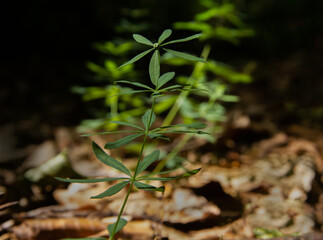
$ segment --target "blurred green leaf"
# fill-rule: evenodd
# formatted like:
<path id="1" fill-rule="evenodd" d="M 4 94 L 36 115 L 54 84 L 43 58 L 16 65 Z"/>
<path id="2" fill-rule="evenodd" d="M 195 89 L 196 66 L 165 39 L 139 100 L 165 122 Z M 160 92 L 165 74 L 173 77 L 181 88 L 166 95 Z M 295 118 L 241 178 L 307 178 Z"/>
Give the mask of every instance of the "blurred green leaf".
<path id="1" fill-rule="evenodd" d="M 134 124 L 129 123 L 120 121 L 110 121 L 111 123 L 115 123 L 119 125 L 128 126 L 139 129 L 140 130 L 144 131 L 144 129 Z M 117 132 L 116 130 L 115 133 Z"/>

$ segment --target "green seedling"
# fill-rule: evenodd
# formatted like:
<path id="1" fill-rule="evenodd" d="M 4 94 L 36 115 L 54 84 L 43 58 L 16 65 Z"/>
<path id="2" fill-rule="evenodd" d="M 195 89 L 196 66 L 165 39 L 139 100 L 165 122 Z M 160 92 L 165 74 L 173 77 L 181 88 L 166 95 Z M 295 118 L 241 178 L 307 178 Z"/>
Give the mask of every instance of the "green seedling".
<path id="1" fill-rule="evenodd" d="M 169 176 L 168 174 L 179 169 L 175 169 L 153 173 L 145 173 L 149 166 L 160 160 L 160 151 L 156 150 L 144 156 L 144 150 L 149 140 L 158 139 L 171 140 L 164 134 L 173 133 L 208 134 L 207 132 L 200 130 L 206 127 L 205 123 L 196 122 L 188 124 L 178 124 L 156 127 L 152 127 L 157 117 L 155 113 L 156 100 L 167 92 L 174 91 L 185 91 L 188 85 L 170 84 L 170 81 L 175 77 L 175 72 L 168 72 L 161 75 L 160 70 L 160 50 L 164 50 L 173 54 L 178 57 L 193 61 L 206 62 L 203 58 L 198 57 L 166 48 L 164 47 L 171 44 L 184 42 L 195 39 L 202 35 L 198 34 L 186 38 L 164 42 L 171 35 L 172 31 L 167 28 L 161 35 L 155 44 L 141 35 L 136 34 L 132 35 L 137 42 L 150 46 L 151 48 L 139 54 L 121 66 L 120 68 L 133 63 L 151 52 L 153 53 L 149 65 L 149 74 L 152 87 L 142 83 L 124 80 L 117 81 L 117 83 L 129 84 L 140 89 L 133 90 L 116 94 L 116 96 L 143 93 L 149 93 L 150 97 L 151 106 L 141 117 L 141 124 L 137 125 L 129 122 L 117 121 L 110 121 L 113 123 L 130 128 L 132 130 L 123 130 L 104 132 L 98 134 L 107 134 L 128 133 L 128 135 L 116 141 L 106 143 L 104 149 L 115 149 L 126 145 L 139 138 L 143 138 L 135 169 L 128 169 L 122 162 L 117 160 L 105 152 L 97 143 L 93 142 L 92 147 L 94 153 L 97 159 L 108 166 L 121 172 L 125 177 L 109 178 L 87 179 L 70 179 L 56 178 L 60 181 L 78 183 L 113 182 L 117 183 L 100 194 L 90 197 L 96 199 L 108 197 L 118 193 L 123 189 L 127 187 L 127 192 L 117 218 L 116 222 L 108 226 L 110 240 L 114 239 L 116 233 L 122 229 L 128 222 L 122 216 L 124 210 L 130 194 L 134 187 L 140 190 L 162 192 L 166 191 L 164 186 L 154 186 L 146 183 L 152 180 L 164 181 L 175 180 L 180 178 L 189 177 L 199 172 L 200 169 L 191 170 L 176 176 Z M 91 136 L 92 134 L 84 136 Z"/>

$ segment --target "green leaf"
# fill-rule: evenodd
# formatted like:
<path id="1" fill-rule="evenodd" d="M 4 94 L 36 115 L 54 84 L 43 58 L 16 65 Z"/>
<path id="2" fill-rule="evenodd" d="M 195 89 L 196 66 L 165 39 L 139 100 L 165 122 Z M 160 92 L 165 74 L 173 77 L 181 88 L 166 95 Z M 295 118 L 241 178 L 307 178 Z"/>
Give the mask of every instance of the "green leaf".
<path id="1" fill-rule="evenodd" d="M 144 129 L 138 126 L 133 124 L 120 121 L 110 121 L 110 123 L 113 123 L 121 125 L 128 126 L 139 129 L 144 131 Z"/>
<path id="2" fill-rule="evenodd" d="M 154 162 L 158 160 L 159 158 L 160 153 L 159 150 L 157 150 L 144 157 L 142 161 L 139 164 L 137 174 L 139 174 L 145 170 Z"/>
<path id="3" fill-rule="evenodd" d="M 168 72 L 164 74 L 159 78 L 157 86 L 158 86 L 158 88 L 162 87 L 164 85 L 169 81 L 174 78 L 175 74 L 175 72 Z"/>
<path id="4" fill-rule="evenodd" d="M 161 139 L 169 141 L 171 140 L 167 137 L 161 134 L 155 133 L 149 133 L 148 136 L 149 137 L 152 139 Z"/>
<path id="5" fill-rule="evenodd" d="M 155 121 L 156 117 L 157 116 L 153 113 L 152 112 L 152 116 L 149 123 L 149 119 L 151 112 L 151 110 L 148 110 L 142 117 L 142 122 L 146 130 L 148 130 L 151 126 L 154 121 Z"/>
<path id="6" fill-rule="evenodd" d="M 124 181 L 119 183 L 118 183 L 111 187 L 109 189 L 102 193 L 98 195 L 90 197 L 92 198 L 90 199 L 98 199 L 114 195 L 119 192 L 126 186 L 131 182 L 129 181 Z"/>
<path id="7" fill-rule="evenodd" d="M 144 84 L 139 83 L 137 82 L 133 82 L 124 80 L 115 81 L 118 83 L 125 83 L 136 86 L 148 89 L 154 91 L 154 89 Z"/>
<path id="8" fill-rule="evenodd" d="M 137 55 L 133 58 L 119 67 L 120 68 L 124 67 L 124 66 L 128 65 L 137 61 L 146 55 L 150 52 L 154 50 L 154 48 L 150 48 L 152 49 L 149 49 Z"/>
<path id="9" fill-rule="evenodd" d="M 164 30 L 164 31 L 161 35 L 158 40 L 158 44 L 160 44 L 172 34 L 172 30 L 168 29 Z"/>
<path id="10" fill-rule="evenodd" d="M 205 123 L 199 122 L 194 122 L 196 123 L 186 124 L 179 124 L 166 126 L 160 127 L 163 128 L 167 128 L 180 127 L 184 127 L 198 129 L 202 129 L 206 127 L 207 125 Z"/>
<path id="11" fill-rule="evenodd" d="M 137 34 L 133 34 L 133 37 L 135 40 L 136 41 L 139 43 L 145 44 L 146 45 L 153 46 L 153 43 L 149 40 L 141 35 Z"/>
<path id="12" fill-rule="evenodd" d="M 189 60 L 193 61 L 197 61 L 201 62 L 206 63 L 205 59 L 197 57 L 193 55 L 177 51 L 172 50 L 170 49 L 166 49 L 164 48 L 165 51 L 169 52 L 178 57 Z"/>
<path id="13" fill-rule="evenodd" d="M 117 180 L 125 180 L 130 178 L 121 178 L 123 177 L 115 178 L 105 178 L 89 179 L 69 179 L 57 177 L 54 178 L 60 181 L 75 183 L 88 183 L 105 182 Z"/>
<path id="14" fill-rule="evenodd" d="M 150 78 L 152 83 L 156 86 L 160 75 L 160 68 L 159 55 L 159 51 L 157 50 L 155 50 L 154 53 L 151 58 L 149 66 L 149 72 Z"/>
<path id="15" fill-rule="evenodd" d="M 110 239 L 112 239 L 116 233 L 122 229 L 127 223 L 127 220 L 123 219 L 125 218 L 120 218 L 120 219 L 116 228 L 115 232 L 113 232 L 113 231 L 115 227 L 116 223 L 108 225 L 108 230 L 110 237 Z"/>
<path id="16" fill-rule="evenodd" d="M 202 168 L 198 168 L 198 169 L 191 170 L 186 172 L 186 173 L 176 176 L 170 177 L 148 177 L 152 175 L 153 174 L 148 174 L 143 176 L 137 179 L 140 180 L 152 180 L 167 181 L 171 180 L 178 179 L 186 177 L 189 177 L 198 173 L 201 169 Z M 171 170 L 162 172 L 154 173 L 156 175 L 160 175 L 174 171 L 178 169 L 178 168 Z"/>
<path id="17" fill-rule="evenodd" d="M 124 173 L 131 177 L 131 174 L 127 168 L 120 162 L 110 156 L 105 152 L 94 142 L 92 144 L 92 148 L 97 158 L 103 163 Z"/>
<path id="18" fill-rule="evenodd" d="M 178 85 L 173 85 L 159 90 L 159 92 L 163 92 L 171 90 L 180 89 L 181 89 L 185 86 L 184 85 L 180 85 L 176 84 Z"/>
<path id="19" fill-rule="evenodd" d="M 107 132 L 98 133 L 90 134 L 84 134 L 80 136 L 85 137 L 97 135 L 111 134 L 122 133 L 138 133 L 142 131 L 113 131 L 109 132 L 111 131 Z"/>
<path id="20" fill-rule="evenodd" d="M 110 98 L 117 96 L 123 95 L 130 94 L 138 93 L 151 92 L 151 90 L 135 90 L 131 91 L 123 92 L 110 96 Z"/>
<path id="21" fill-rule="evenodd" d="M 147 174 L 142 176 L 137 179 L 139 180 L 143 180 L 147 178 L 148 177 L 155 175 L 160 175 L 170 173 L 175 171 L 179 169 L 180 168 L 177 168 L 173 169 L 160 172 Z"/>
<path id="22" fill-rule="evenodd" d="M 147 184 L 135 181 L 134 184 L 137 188 L 143 190 L 154 191 L 163 192 L 165 191 L 165 187 L 163 186 L 161 187 L 157 187 Z"/>
<path id="23" fill-rule="evenodd" d="M 175 43 L 184 42 L 192 40 L 198 38 L 202 36 L 202 34 L 194 34 L 196 35 L 192 35 L 192 36 L 181 39 L 175 40 L 162 44 L 160 45 L 163 46 Z"/>
<path id="24" fill-rule="evenodd" d="M 105 149 L 114 149 L 129 143 L 130 142 L 139 137 L 143 135 L 143 133 L 137 133 L 139 134 L 135 134 L 127 136 L 114 142 L 109 143 L 105 144 Z"/>
<path id="25" fill-rule="evenodd" d="M 199 131 L 189 130 L 171 130 L 169 131 L 158 131 L 157 133 L 161 134 L 170 133 L 186 133 L 201 134 L 199 135 L 206 134 L 211 134 L 208 132 L 203 131 L 197 130 Z"/>

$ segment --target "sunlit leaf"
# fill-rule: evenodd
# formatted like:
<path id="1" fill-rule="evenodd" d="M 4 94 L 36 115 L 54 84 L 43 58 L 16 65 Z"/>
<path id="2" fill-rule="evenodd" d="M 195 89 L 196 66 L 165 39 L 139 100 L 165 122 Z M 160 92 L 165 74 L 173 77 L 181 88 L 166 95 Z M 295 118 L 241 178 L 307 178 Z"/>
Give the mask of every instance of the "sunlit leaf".
<path id="1" fill-rule="evenodd" d="M 151 81 L 154 85 L 158 85 L 157 84 L 160 74 L 160 68 L 159 55 L 159 51 L 157 50 L 155 50 L 154 53 L 151 58 L 149 66 L 149 73 Z"/>
<path id="2" fill-rule="evenodd" d="M 164 74 L 159 78 L 157 86 L 158 86 L 158 88 L 162 87 L 164 85 L 169 81 L 174 78 L 175 74 L 175 72 L 168 72 Z"/>
<path id="3" fill-rule="evenodd" d="M 152 191 L 164 192 L 165 191 L 165 187 L 164 186 L 160 187 L 157 187 L 147 184 L 135 181 L 134 184 L 138 189 Z"/>
<path id="4" fill-rule="evenodd" d="M 116 228 L 115 232 L 113 232 L 113 231 L 115 227 L 116 223 L 108 225 L 108 227 L 107 227 L 110 237 L 110 239 L 112 239 L 116 233 L 122 229 L 127 223 L 127 220 L 123 219 L 125 218 L 120 218 L 120 219 Z"/>
<path id="5" fill-rule="evenodd" d="M 142 117 L 142 122 L 145 128 L 145 129 L 149 129 L 154 121 L 155 121 L 156 117 L 156 116 L 153 112 L 151 113 L 151 110 L 148 110 Z M 151 114 L 151 120 L 150 118 L 149 120 L 150 116 Z M 150 120 L 150 122 L 148 121 Z"/>
<path id="6" fill-rule="evenodd" d="M 125 181 L 118 183 L 111 187 L 109 189 L 102 193 L 98 195 L 90 197 L 93 199 L 97 199 L 106 197 L 114 195 L 119 192 L 126 186 L 131 182 L 129 181 Z"/>
<path id="7" fill-rule="evenodd" d="M 158 40 L 158 44 L 160 44 L 165 40 L 172 34 L 172 30 L 168 29 L 164 30 L 164 31 L 161 35 Z"/>
<path id="8" fill-rule="evenodd" d="M 143 135 L 143 133 L 137 133 L 139 134 L 135 134 L 127 136 L 114 142 L 109 143 L 105 144 L 105 149 L 114 149 L 129 143 L 130 142 L 139 137 Z"/>
<path id="9" fill-rule="evenodd" d="M 193 61 L 197 61 L 201 62 L 206 63 L 205 59 L 198 57 L 197 57 L 193 55 L 177 51 L 172 50 L 170 49 L 166 49 L 164 48 L 165 51 L 169 52 L 178 57 L 189 60 Z"/>
<path id="10" fill-rule="evenodd" d="M 105 152 L 94 142 L 92 144 L 92 148 L 97 158 L 103 163 L 120 171 L 126 174 L 131 177 L 131 174 L 129 170 L 120 162 L 110 156 Z M 132 134 L 131 136 L 133 136 Z"/>
<path id="11" fill-rule="evenodd" d="M 120 80 L 115 82 L 121 83 L 125 83 L 136 86 L 148 89 L 153 91 L 155 90 L 150 87 L 146 85 L 141 83 L 128 81 L 124 80 Z"/>
<path id="12" fill-rule="evenodd" d="M 133 34 L 133 37 L 135 40 L 136 41 L 139 43 L 145 44 L 146 45 L 153 46 L 153 43 L 149 40 L 141 35 L 137 34 Z"/>
<path id="13" fill-rule="evenodd" d="M 154 162 L 158 160 L 159 158 L 159 154 L 160 154 L 159 150 L 157 150 L 144 157 L 142 161 L 139 164 L 137 174 L 139 174 L 145 170 Z"/>
<path id="14" fill-rule="evenodd" d="M 142 130 L 144 130 L 144 129 L 138 126 L 133 124 L 120 121 L 110 121 L 110 123 L 114 123 L 120 125 L 128 126 Z"/>
<path id="15" fill-rule="evenodd" d="M 137 55 L 133 58 L 119 67 L 120 68 L 135 62 L 140 59 L 146 55 L 150 52 L 154 50 L 154 48 L 150 48 L 152 49 L 149 49 Z"/>
<path id="16" fill-rule="evenodd" d="M 198 38 L 202 36 L 202 34 L 196 34 L 194 35 L 193 35 L 189 37 L 183 38 L 184 39 L 173 40 L 169 42 L 167 42 L 163 44 L 160 45 L 163 46 L 175 43 L 184 42 L 192 40 Z"/>
<path id="17" fill-rule="evenodd" d="M 88 183 L 105 182 L 117 180 L 125 180 L 130 178 L 121 178 L 123 177 L 115 178 L 105 178 L 89 179 L 72 179 L 56 177 L 54 178 L 60 181 L 74 183 Z"/>

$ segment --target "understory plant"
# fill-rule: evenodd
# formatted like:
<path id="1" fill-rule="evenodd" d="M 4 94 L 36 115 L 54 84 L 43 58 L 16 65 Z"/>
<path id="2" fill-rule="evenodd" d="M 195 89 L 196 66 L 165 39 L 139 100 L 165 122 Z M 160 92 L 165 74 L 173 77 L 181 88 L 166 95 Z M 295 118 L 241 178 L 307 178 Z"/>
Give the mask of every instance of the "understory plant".
<path id="1" fill-rule="evenodd" d="M 186 53 L 173 50 L 168 48 L 169 45 L 188 41 L 199 38 L 202 34 L 196 34 L 192 36 L 166 42 L 164 41 L 173 33 L 168 29 L 163 32 L 155 43 L 138 34 L 134 34 L 133 38 L 139 43 L 149 46 L 150 48 L 139 54 L 121 66 L 121 68 L 133 63 L 152 52 L 148 70 L 151 83 L 150 85 L 134 81 L 122 80 L 117 81 L 117 83 L 128 84 L 137 88 L 137 89 L 116 94 L 116 96 L 142 93 L 149 94 L 149 99 L 150 107 L 141 117 L 141 124 L 134 124 L 129 122 L 117 121 L 110 122 L 133 129 L 131 130 L 121 130 L 105 132 L 98 134 L 112 134 L 123 133 L 128 135 L 116 141 L 106 143 L 104 149 L 115 149 L 124 146 L 137 139 L 141 139 L 141 146 L 136 165 L 134 169 L 128 169 L 122 162 L 117 160 L 105 152 L 97 143 L 93 142 L 92 147 L 94 153 L 98 160 L 107 165 L 121 172 L 125 176 L 113 178 L 83 179 L 72 179 L 56 178 L 63 182 L 77 183 L 116 182 L 113 186 L 109 188 L 105 191 L 91 198 L 97 199 L 111 196 L 121 191 L 122 189 L 127 188 L 127 192 L 115 223 L 108 225 L 109 236 L 111 240 L 115 239 L 115 234 L 125 226 L 127 222 L 122 216 L 126 206 L 129 196 L 134 188 L 141 190 L 150 191 L 164 192 L 165 188 L 162 186 L 154 186 L 146 183 L 152 180 L 163 181 L 168 181 L 190 176 L 198 173 L 200 169 L 196 169 L 183 172 L 179 175 L 175 176 L 168 174 L 179 169 L 175 169 L 159 172 L 149 173 L 145 172 L 152 165 L 160 160 L 160 150 L 155 150 L 146 155 L 144 150 L 149 141 L 156 139 L 170 140 L 166 135 L 170 133 L 189 134 L 208 134 L 207 132 L 200 130 L 206 127 L 206 123 L 196 122 L 170 125 L 156 126 L 155 121 L 159 116 L 156 116 L 155 110 L 157 99 L 169 92 L 199 90 L 187 84 L 183 85 L 179 84 L 171 84 L 171 80 L 175 77 L 175 72 L 167 72 L 161 75 L 160 68 L 160 56 L 161 52 L 168 52 L 179 58 L 205 63 L 204 59 Z M 87 238 L 90 239 L 102 239 L 100 238 Z"/>

